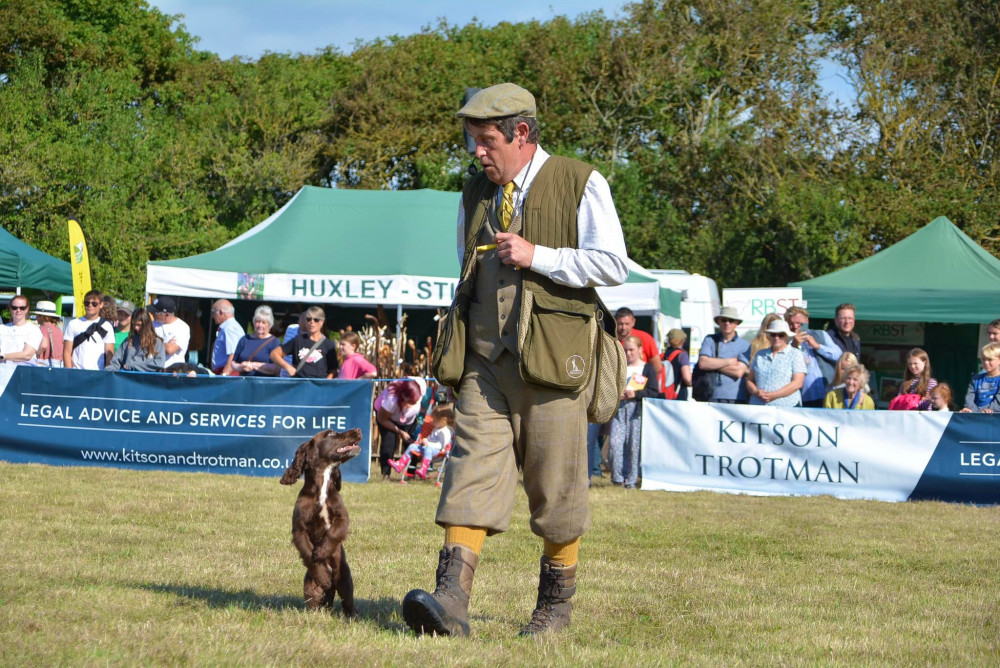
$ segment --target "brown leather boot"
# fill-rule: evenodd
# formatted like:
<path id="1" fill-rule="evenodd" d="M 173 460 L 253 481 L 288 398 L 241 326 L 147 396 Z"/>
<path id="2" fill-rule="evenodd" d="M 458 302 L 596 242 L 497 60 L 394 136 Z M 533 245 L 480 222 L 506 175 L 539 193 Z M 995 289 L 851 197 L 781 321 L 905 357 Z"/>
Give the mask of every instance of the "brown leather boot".
<path id="1" fill-rule="evenodd" d="M 568 567 L 553 561 L 544 555 L 541 559 L 537 601 L 530 623 L 518 633 L 522 637 L 538 635 L 550 631 L 557 631 L 569 626 L 572 608 L 571 598 L 576 592 L 575 577 L 578 564 Z"/>
<path id="2" fill-rule="evenodd" d="M 469 635 L 468 608 L 475 570 L 480 557 L 467 547 L 454 543 L 444 544 L 439 556 L 439 563 L 436 575 L 436 589 L 432 594 L 418 589 L 410 591 L 403 600 L 403 616 L 408 626 L 417 633 L 464 636 Z"/>

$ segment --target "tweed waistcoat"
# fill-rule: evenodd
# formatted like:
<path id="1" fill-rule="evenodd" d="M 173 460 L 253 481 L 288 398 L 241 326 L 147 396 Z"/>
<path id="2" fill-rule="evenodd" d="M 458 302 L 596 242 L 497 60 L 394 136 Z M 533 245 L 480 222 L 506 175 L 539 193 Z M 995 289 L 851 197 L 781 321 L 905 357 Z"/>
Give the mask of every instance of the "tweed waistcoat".
<path id="1" fill-rule="evenodd" d="M 572 288 L 558 284 L 548 278 L 526 270 L 515 271 L 513 266 L 501 263 L 496 249 L 475 253 L 475 247 L 494 243 L 494 236 L 500 229 L 495 206 L 498 187 L 481 172 L 467 182 L 463 195 L 466 226 L 466 248 L 473 251 L 467 253 L 464 262 L 476 262 L 473 298 L 469 312 L 468 347 L 494 362 L 504 349 L 519 355 L 518 326 L 524 289 L 596 303 L 596 292 L 591 288 Z M 577 212 L 592 168 L 580 161 L 551 155 L 542 166 L 531 185 L 520 212 L 516 212 L 509 232 L 518 234 L 531 243 L 552 248 L 577 248 Z"/>

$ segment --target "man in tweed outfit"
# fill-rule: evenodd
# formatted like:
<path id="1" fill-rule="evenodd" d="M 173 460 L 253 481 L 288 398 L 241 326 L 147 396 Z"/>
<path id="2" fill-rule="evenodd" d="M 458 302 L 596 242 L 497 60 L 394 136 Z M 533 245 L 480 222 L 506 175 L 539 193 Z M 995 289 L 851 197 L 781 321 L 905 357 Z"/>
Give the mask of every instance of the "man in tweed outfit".
<path id="1" fill-rule="evenodd" d="M 485 537 L 509 528 L 520 467 L 531 513 L 530 529 L 544 541 L 536 609 L 520 635 L 534 635 L 569 625 L 581 535 L 589 528 L 587 433 L 587 408 L 594 389 L 593 358 L 585 351 L 587 335 L 579 335 L 581 323 L 592 324 L 596 300 L 595 286 L 620 285 L 628 276 L 624 238 L 607 181 L 592 168 L 576 160 L 549 155 L 538 144 L 539 134 L 534 97 L 521 87 L 507 82 L 481 90 L 456 113 L 476 143 L 476 156 L 484 169 L 466 183 L 458 213 L 459 259 L 466 277 L 471 270 L 464 362 L 456 408 L 456 436 L 435 521 L 446 529 L 434 593 L 413 589 L 403 600 L 404 619 L 415 632 L 448 635 L 468 635 L 468 607 L 474 574 Z"/>

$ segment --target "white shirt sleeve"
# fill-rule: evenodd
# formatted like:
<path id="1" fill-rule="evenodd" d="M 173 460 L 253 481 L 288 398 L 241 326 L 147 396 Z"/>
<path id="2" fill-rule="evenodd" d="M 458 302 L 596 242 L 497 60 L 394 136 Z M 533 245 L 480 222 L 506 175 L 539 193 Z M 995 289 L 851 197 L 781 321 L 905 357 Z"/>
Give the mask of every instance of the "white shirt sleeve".
<path id="1" fill-rule="evenodd" d="M 114 332 L 115 331 L 113 322 L 107 321 L 104 327 L 101 328 L 102 338 L 103 343 L 107 345 L 108 344 L 114 345 L 115 341 Z"/>
<path id="2" fill-rule="evenodd" d="M 190 340 L 190 328 L 183 320 L 176 320 L 175 323 L 179 325 L 176 329 L 174 336 L 175 343 L 178 345 L 186 357 Z"/>
<path id="3" fill-rule="evenodd" d="M 578 249 L 563 248 L 555 249 L 539 245 L 535 246 L 531 270 L 547 276 L 557 283 L 573 287 L 611 286 L 623 283 L 628 276 L 627 255 L 622 229 L 606 179 L 595 170 L 590 175 L 578 211 L 577 221 L 578 233 Z"/>
<path id="4" fill-rule="evenodd" d="M 43 335 L 40 327 L 32 324 L 22 326 L 21 330 L 22 330 L 24 334 L 25 343 L 31 347 L 37 352 L 42 341 Z"/>
<path id="5" fill-rule="evenodd" d="M 594 169 L 588 179 L 578 211 L 577 220 L 578 249 L 562 248 L 557 249 L 536 245 L 532 261 L 531 270 L 546 276 L 558 283 L 573 287 L 611 286 L 623 283 L 628 277 L 627 255 L 623 233 L 607 180 Z M 463 261 L 465 246 L 465 214 L 464 207 L 460 200 L 457 221 L 457 251 L 460 267 Z M 540 159 L 538 168 L 545 161 Z"/>

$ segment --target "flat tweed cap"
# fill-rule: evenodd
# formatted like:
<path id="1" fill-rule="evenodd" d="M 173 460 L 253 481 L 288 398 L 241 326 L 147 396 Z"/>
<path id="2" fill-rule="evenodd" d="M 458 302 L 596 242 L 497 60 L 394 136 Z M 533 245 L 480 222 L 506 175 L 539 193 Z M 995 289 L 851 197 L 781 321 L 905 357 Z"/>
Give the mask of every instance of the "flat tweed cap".
<path id="1" fill-rule="evenodd" d="M 502 83 L 480 90 L 457 112 L 456 117 L 486 120 L 513 116 L 536 117 L 536 105 L 534 97 L 531 93 L 523 88 L 512 83 Z"/>

